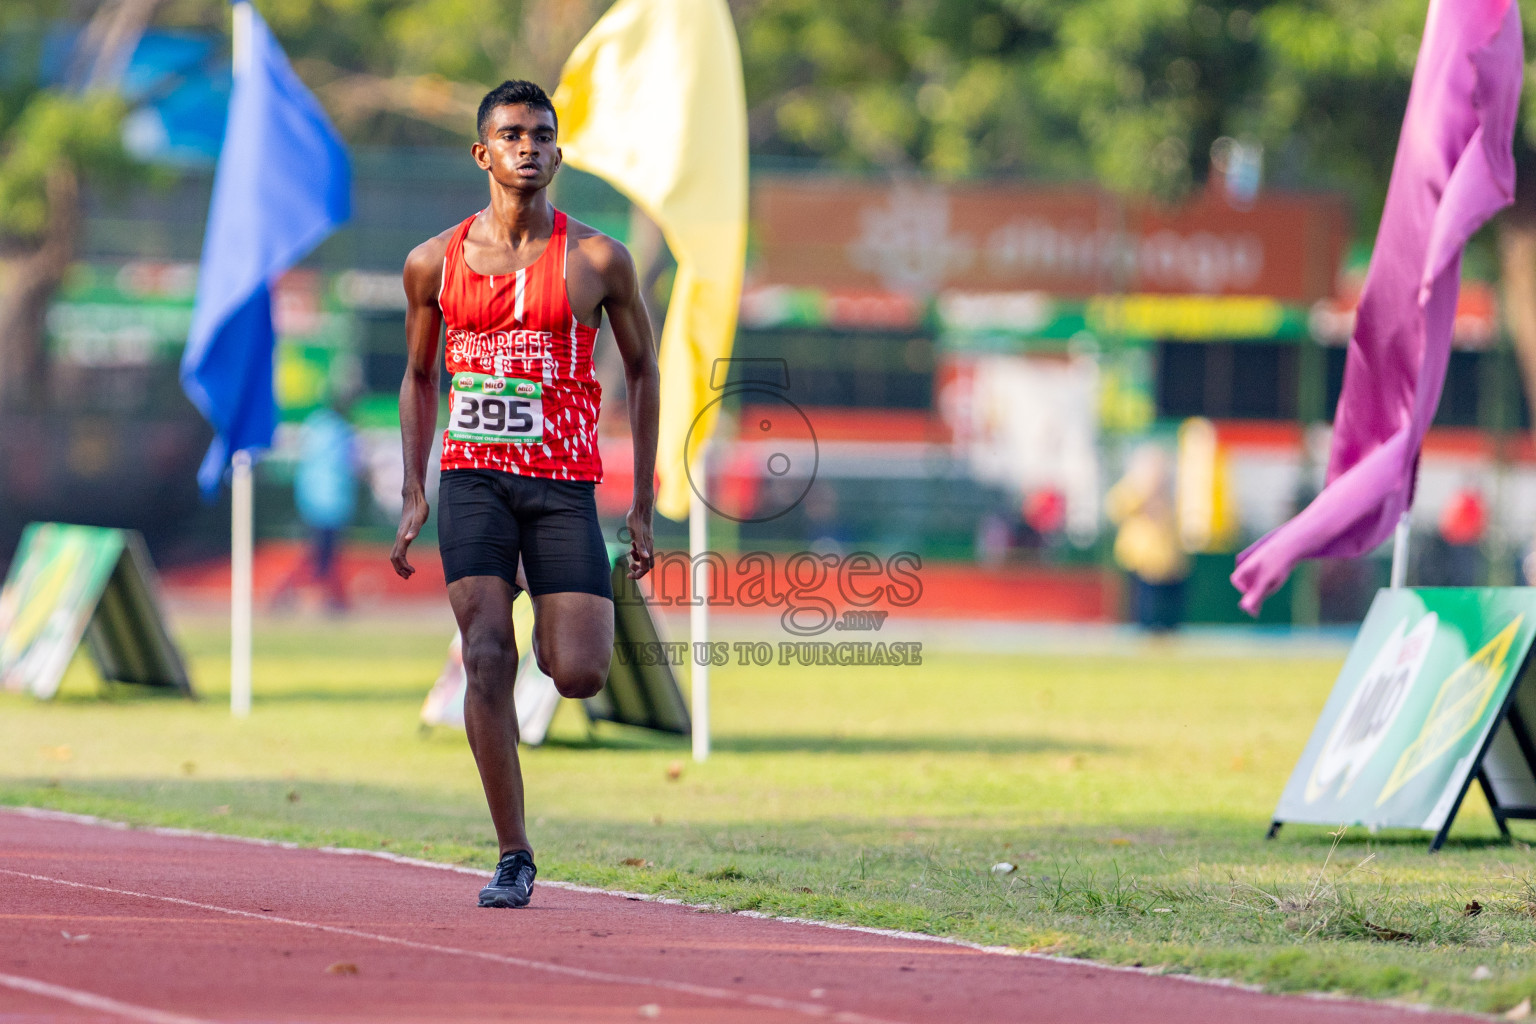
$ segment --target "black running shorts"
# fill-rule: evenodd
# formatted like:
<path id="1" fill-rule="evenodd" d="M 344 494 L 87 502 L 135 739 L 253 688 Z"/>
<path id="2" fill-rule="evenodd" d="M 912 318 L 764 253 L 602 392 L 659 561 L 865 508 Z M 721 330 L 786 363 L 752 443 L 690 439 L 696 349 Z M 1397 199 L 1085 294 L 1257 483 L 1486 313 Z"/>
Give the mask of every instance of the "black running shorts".
<path id="1" fill-rule="evenodd" d="M 516 575 L 520 556 L 532 595 L 578 591 L 612 599 L 611 566 L 595 508 L 595 483 L 521 476 L 495 470 L 461 469 L 442 472 L 437 509 L 439 546 L 447 583 L 470 576 L 497 575 L 517 589 Z"/>

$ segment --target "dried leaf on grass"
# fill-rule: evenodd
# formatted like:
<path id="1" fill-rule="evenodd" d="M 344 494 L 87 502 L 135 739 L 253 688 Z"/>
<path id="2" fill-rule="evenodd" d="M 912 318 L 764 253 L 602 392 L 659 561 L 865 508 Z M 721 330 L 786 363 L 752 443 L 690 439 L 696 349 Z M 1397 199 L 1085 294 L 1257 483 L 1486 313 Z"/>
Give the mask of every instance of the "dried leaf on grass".
<path id="1" fill-rule="evenodd" d="M 1479 901 L 1474 900 L 1464 906 L 1463 916 L 1472 917 L 1476 916 L 1482 913 L 1484 908 Z"/>
<path id="2" fill-rule="evenodd" d="M 640 868 L 652 866 L 650 861 L 642 858 L 634 857 L 630 857 L 621 861 L 621 865 Z"/>
<path id="3" fill-rule="evenodd" d="M 1366 919 L 1363 923 L 1365 929 L 1376 939 L 1384 941 L 1410 941 L 1415 937 L 1410 933 L 1386 927 L 1376 925 Z"/>

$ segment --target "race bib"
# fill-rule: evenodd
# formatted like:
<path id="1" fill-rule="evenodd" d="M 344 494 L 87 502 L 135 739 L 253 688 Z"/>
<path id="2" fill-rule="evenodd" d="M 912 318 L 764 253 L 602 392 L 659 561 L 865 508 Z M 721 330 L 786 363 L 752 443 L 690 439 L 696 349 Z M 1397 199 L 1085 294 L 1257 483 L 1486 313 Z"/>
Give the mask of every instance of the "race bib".
<path id="1" fill-rule="evenodd" d="M 448 436 L 453 441 L 487 443 L 536 443 L 542 440 L 543 419 L 542 408 L 542 385 L 536 382 L 494 375 L 461 372 L 454 375 L 451 385 Z"/>

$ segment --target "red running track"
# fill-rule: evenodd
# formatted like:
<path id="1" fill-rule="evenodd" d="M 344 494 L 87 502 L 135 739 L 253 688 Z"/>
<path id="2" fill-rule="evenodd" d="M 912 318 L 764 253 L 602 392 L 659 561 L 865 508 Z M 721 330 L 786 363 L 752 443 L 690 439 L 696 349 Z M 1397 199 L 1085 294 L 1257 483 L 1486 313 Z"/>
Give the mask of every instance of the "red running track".
<path id="1" fill-rule="evenodd" d="M 1264 995 L 1243 989 L 906 937 L 707 911 L 610 894 L 540 884 L 527 910 L 481 910 L 473 904 L 480 881 L 466 873 L 380 858 L 107 826 L 61 817 L 0 811 L 0 1022 L 202 1024 L 209 1022 L 621 1021 L 774 1022 L 1050 1022 L 1054 1024 L 1199 1024 L 1203 1022 L 1362 1024 L 1406 1019 L 1432 1024 L 1457 1018 L 1362 1003 Z"/>

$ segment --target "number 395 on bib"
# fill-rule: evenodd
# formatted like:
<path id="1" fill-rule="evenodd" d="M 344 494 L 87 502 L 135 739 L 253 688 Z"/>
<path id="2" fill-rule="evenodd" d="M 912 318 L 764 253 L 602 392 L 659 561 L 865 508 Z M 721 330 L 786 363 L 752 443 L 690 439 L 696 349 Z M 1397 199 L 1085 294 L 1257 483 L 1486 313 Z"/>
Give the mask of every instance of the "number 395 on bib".
<path id="1" fill-rule="evenodd" d="M 448 438 L 455 441 L 486 443 L 536 443 L 542 441 L 542 383 L 486 374 L 462 372 L 454 375 L 450 391 Z"/>

